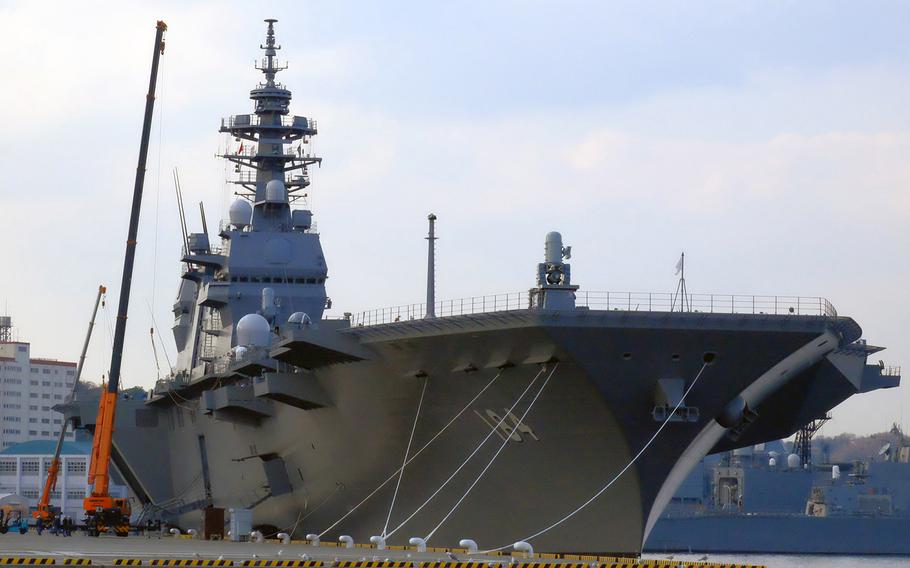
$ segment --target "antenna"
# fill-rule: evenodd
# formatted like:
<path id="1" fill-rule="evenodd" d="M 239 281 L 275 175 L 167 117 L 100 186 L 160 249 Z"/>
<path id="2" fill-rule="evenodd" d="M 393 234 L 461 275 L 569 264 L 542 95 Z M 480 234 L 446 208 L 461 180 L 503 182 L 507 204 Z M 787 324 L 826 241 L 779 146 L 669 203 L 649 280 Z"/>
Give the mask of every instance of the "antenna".
<path id="1" fill-rule="evenodd" d="M 428 243 L 427 287 L 426 306 L 426 311 L 425 318 L 435 318 L 435 242 L 437 238 L 435 235 L 435 222 L 437 218 L 434 213 L 428 215 L 429 230 L 427 239 Z"/>
<path id="2" fill-rule="evenodd" d="M 179 178 L 178 169 L 175 167 L 173 172 L 179 215 L 184 247 L 184 251 L 188 253 L 189 251 L 188 240 L 188 236 L 186 224 L 185 212 L 183 203 L 182 194 Z"/>
<path id="3" fill-rule="evenodd" d="M 201 200 L 199 203 L 203 233 L 208 237 L 208 232 L 206 219 L 203 202 Z"/>

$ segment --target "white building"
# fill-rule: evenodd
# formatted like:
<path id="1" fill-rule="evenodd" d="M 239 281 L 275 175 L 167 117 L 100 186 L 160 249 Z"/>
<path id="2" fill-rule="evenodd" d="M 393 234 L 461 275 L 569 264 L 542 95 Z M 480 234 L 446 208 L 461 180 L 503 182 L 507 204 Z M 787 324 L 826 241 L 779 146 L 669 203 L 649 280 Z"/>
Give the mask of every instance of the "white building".
<path id="1" fill-rule="evenodd" d="M 41 440 L 27 442 L 9 447 L 0 452 L 0 494 L 11 493 L 19 495 L 27 499 L 32 510 L 36 507 L 47 476 L 47 469 L 52 461 L 56 441 Z M 55 491 L 51 494 L 51 505 L 60 509 L 66 515 L 78 520 L 83 517 L 83 501 L 90 489 L 87 482 L 87 474 L 91 449 L 91 442 L 85 441 L 65 442 L 61 454 L 61 467 L 59 472 Z M 127 497 L 127 489 L 123 486 L 112 482 L 109 489 L 113 497 Z"/>
<path id="2" fill-rule="evenodd" d="M 48 359 L 30 358 L 30 343 L 10 340 L 11 322 L 9 316 L 0 316 L 0 450 L 29 440 L 56 440 L 63 424 L 62 414 L 52 410 L 53 406 L 64 402 L 71 391 L 75 377 L 76 363 Z M 73 440 L 73 432 L 67 432 L 67 440 Z"/>

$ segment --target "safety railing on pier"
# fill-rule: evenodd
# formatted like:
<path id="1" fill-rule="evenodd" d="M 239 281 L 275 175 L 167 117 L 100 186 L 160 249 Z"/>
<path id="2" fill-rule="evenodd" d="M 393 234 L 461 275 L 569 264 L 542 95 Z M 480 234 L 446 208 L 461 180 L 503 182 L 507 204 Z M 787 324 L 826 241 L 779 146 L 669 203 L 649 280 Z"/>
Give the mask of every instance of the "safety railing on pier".
<path id="1" fill-rule="evenodd" d="M 615 311 L 722 313 L 739 314 L 758 314 L 836 317 L 837 313 L 832 304 L 824 298 L 815 297 L 707 294 L 690 294 L 684 298 L 672 293 L 611 292 L 577 291 L 576 296 L 576 306 L 583 309 Z M 435 317 L 442 317 L 536 308 L 537 304 L 537 290 L 438 301 L 435 306 Z M 421 303 L 370 310 L 352 315 L 352 326 L 366 326 L 420 319 L 426 317 L 426 304 Z"/>

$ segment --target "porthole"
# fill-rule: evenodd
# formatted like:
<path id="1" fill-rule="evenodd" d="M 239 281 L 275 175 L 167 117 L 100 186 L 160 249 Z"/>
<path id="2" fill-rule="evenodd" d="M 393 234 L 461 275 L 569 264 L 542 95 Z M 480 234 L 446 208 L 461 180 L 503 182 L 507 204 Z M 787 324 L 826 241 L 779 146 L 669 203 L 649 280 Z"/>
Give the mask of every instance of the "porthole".
<path id="1" fill-rule="evenodd" d="M 674 361 L 679 361 L 680 359 L 680 354 L 676 353 L 674 353 L 671 355 L 671 359 Z"/>
<path id="2" fill-rule="evenodd" d="M 629 352 L 625 352 L 624 354 L 623 352 L 622 359 L 625 360 L 631 360 L 632 356 L 633 355 Z"/>
<path id="3" fill-rule="evenodd" d="M 709 365 L 715 362 L 717 355 L 715 352 L 710 351 L 703 353 L 703 360 L 705 364 Z"/>

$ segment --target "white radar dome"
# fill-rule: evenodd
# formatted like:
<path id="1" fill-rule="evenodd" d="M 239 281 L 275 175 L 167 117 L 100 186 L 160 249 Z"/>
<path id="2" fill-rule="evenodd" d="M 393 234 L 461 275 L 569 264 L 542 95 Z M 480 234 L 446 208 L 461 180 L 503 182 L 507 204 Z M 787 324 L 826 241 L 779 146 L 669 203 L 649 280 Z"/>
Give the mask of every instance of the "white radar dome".
<path id="1" fill-rule="evenodd" d="M 771 468 L 775 468 L 777 465 L 777 460 L 775 457 L 771 457 L 769 460 L 769 467 Z"/>
<path id="2" fill-rule="evenodd" d="M 800 463 L 800 459 L 798 455 L 794 453 L 792 453 L 787 456 L 787 466 L 791 469 L 795 469 L 799 468 Z"/>
<path id="3" fill-rule="evenodd" d="M 271 329 L 269 323 L 263 316 L 254 313 L 243 316 L 239 321 L 237 325 L 237 342 L 239 346 L 268 347 L 271 343 Z"/>
<path id="4" fill-rule="evenodd" d="M 252 214 L 252 206 L 249 201 L 242 199 L 237 199 L 230 205 L 229 212 L 229 219 L 231 224 L 237 227 L 242 228 L 250 225 Z"/>
<path id="5" fill-rule="evenodd" d="M 282 180 L 273 179 L 266 184 L 265 195 L 265 201 L 273 203 L 286 203 L 288 200 L 286 188 Z"/>

